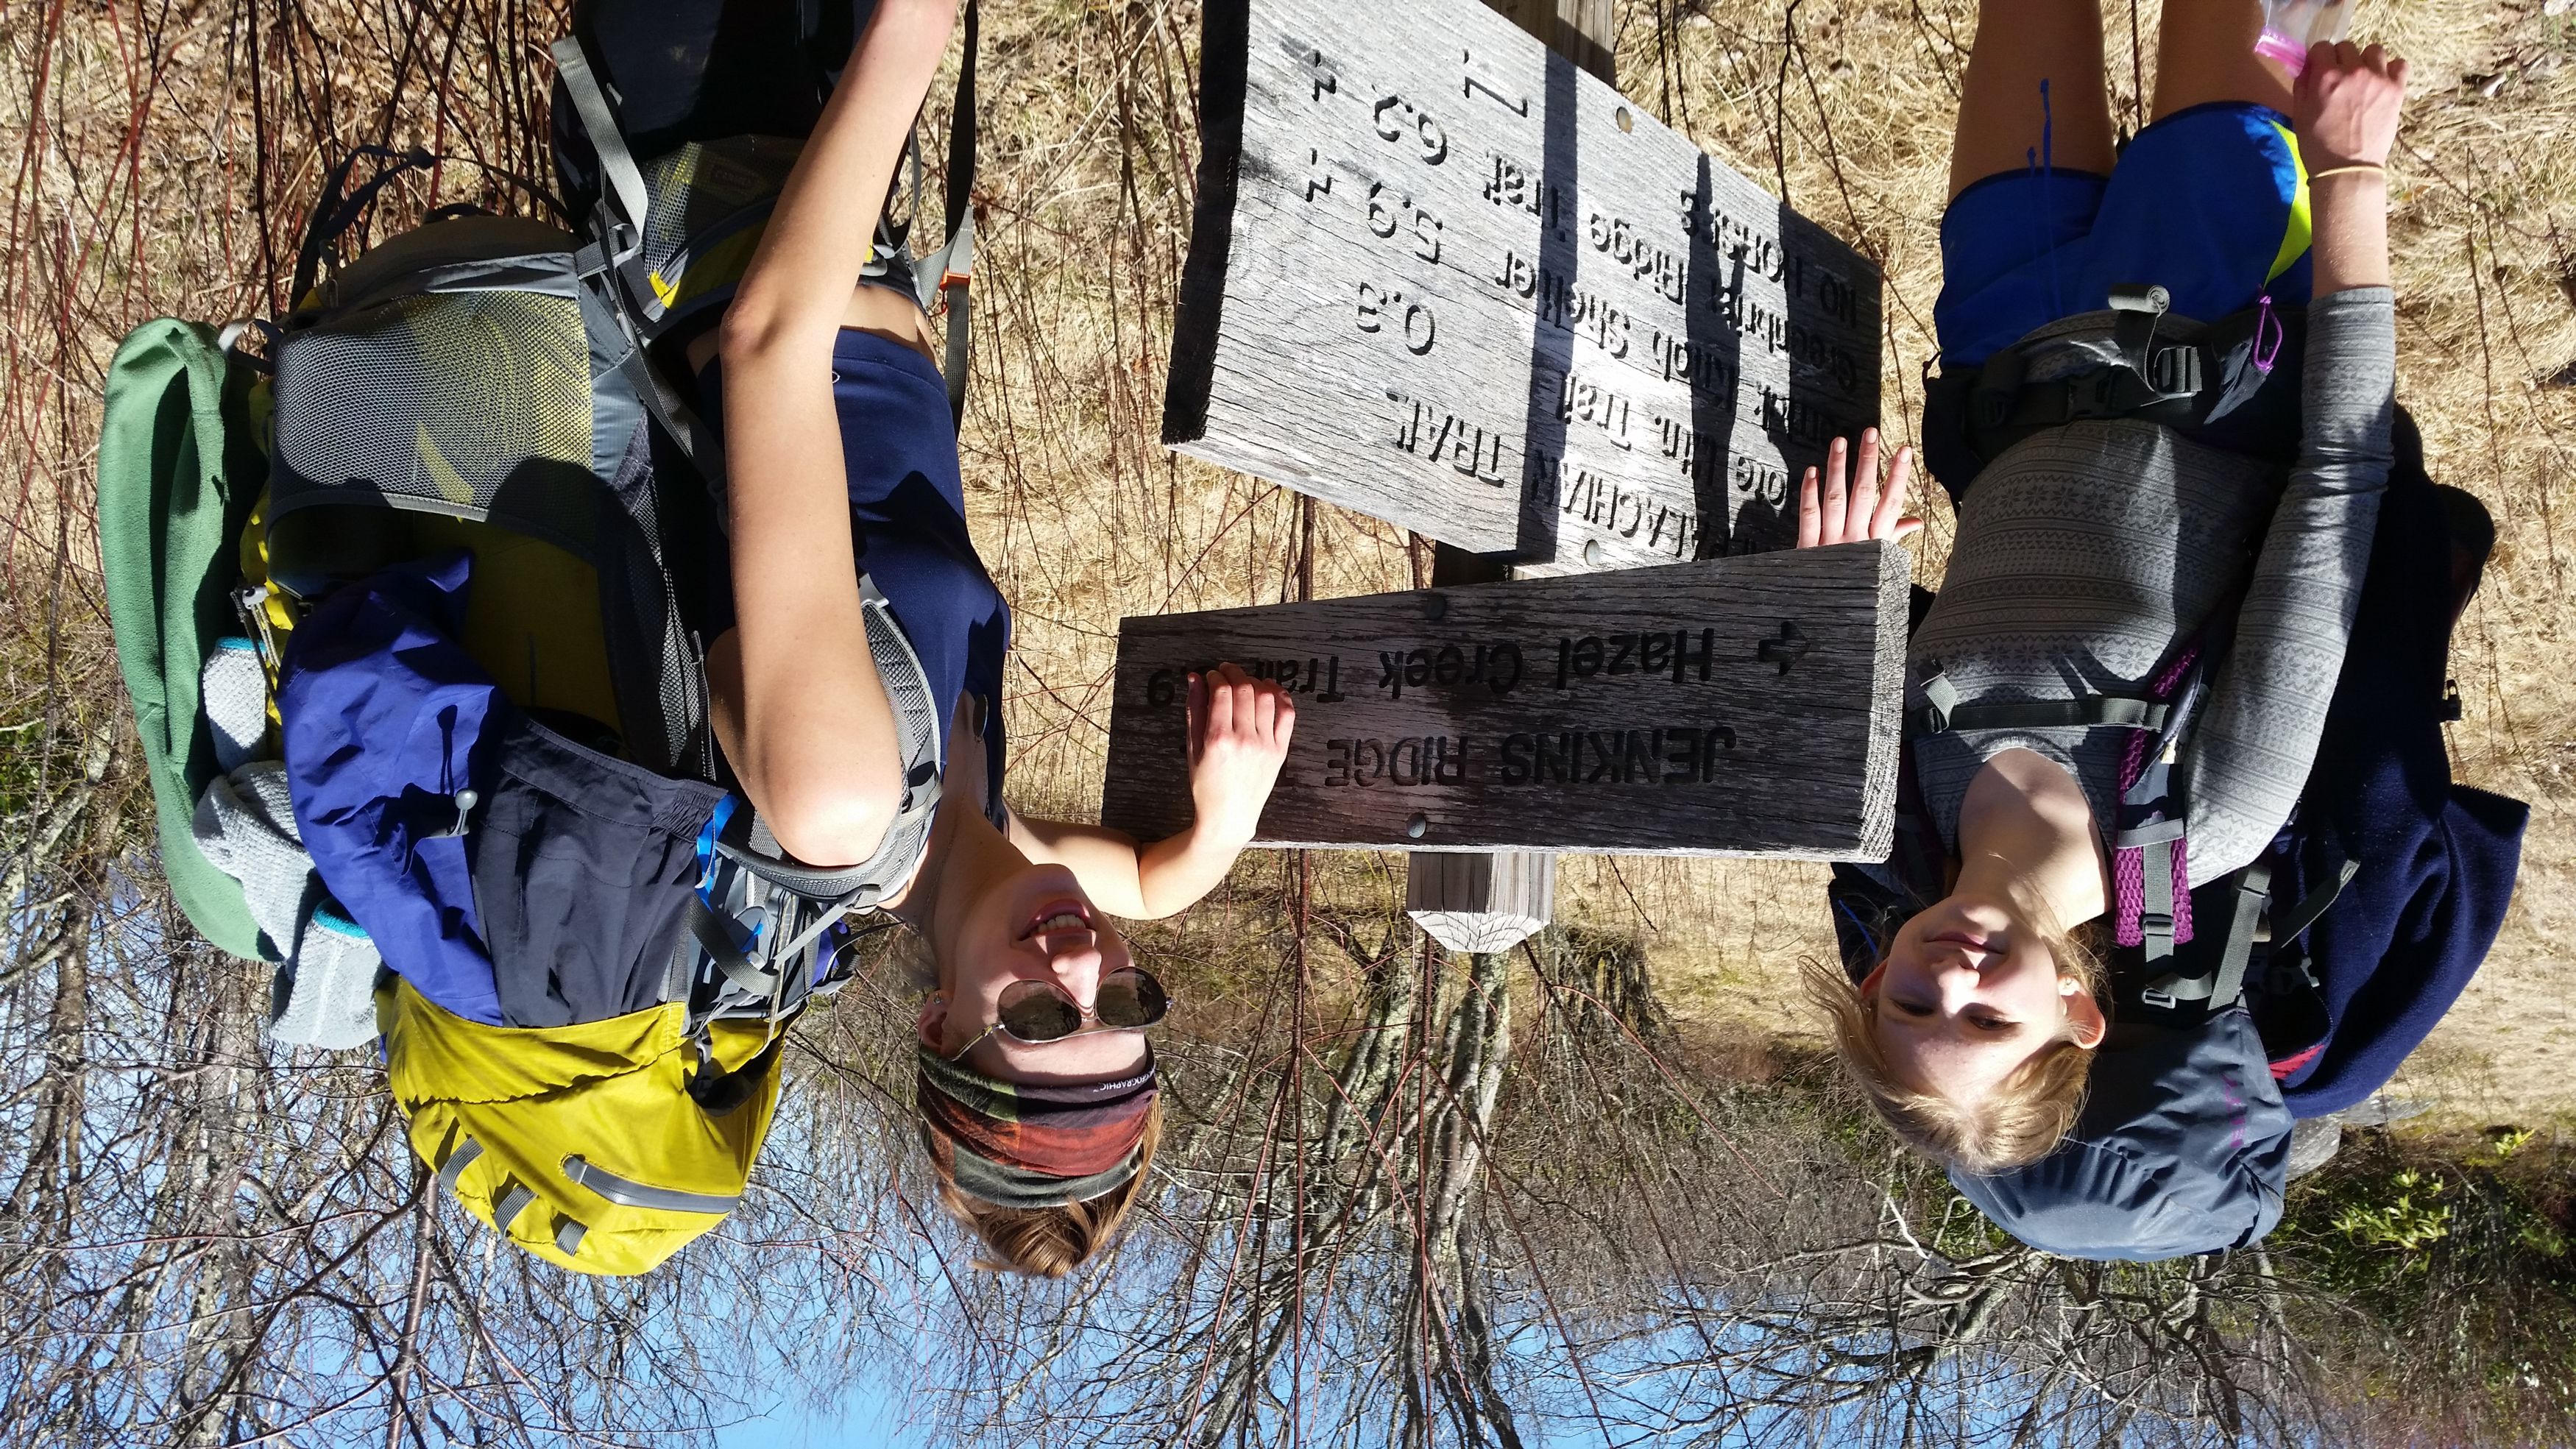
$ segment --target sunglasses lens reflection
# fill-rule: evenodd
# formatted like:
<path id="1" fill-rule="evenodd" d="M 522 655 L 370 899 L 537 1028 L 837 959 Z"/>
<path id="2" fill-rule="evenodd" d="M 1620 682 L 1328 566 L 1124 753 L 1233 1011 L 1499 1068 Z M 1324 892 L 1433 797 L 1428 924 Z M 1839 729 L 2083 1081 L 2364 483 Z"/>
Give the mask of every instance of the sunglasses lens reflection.
<path id="1" fill-rule="evenodd" d="M 1004 988 L 999 1005 L 999 1022 L 1007 1032 L 1025 1042 L 1056 1041 L 1075 1032 L 1082 1018 L 1074 1002 L 1055 988 L 1041 982 L 1021 981 Z"/>
<path id="2" fill-rule="evenodd" d="M 1160 982 L 1149 973 L 1133 968 L 1111 972 L 1100 984 L 1096 1007 L 1097 1016 L 1105 1025 L 1122 1028 L 1143 1027 L 1159 1021 L 1167 1011 L 1168 1001 Z"/>

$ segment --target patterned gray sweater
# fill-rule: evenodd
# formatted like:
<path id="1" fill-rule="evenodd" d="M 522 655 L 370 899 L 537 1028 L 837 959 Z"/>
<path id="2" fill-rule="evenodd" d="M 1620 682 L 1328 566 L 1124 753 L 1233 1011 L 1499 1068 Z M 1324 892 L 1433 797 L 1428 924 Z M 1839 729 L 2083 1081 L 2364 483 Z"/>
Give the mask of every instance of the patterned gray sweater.
<path id="1" fill-rule="evenodd" d="M 2189 879 L 2196 885 L 2254 860 L 2286 820 L 2305 783 L 2341 664 L 2389 471 L 2395 361 L 2393 295 L 2387 288 L 2362 288 L 2318 298 L 2309 313 L 2301 458 L 2285 479 L 2278 467 L 2197 445 L 2154 423 L 2129 420 L 2075 422 L 2009 448 L 1981 473 L 1958 518 L 1958 535 L 1938 599 L 1910 642 L 1907 707 L 1921 707 L 1925 679 L 1944 672 L 1965 701 L 2066 699 L 2080 693 L 2137 695 L 2252 565 L 2232 644 L 2179 761 L 2189 828 Z M 2127 729 L 2072 726 L 1927 735 L 1913 744 L 1926 804 L 1945 844 L 1955 851 L 1960 804 L 1981 764 L 2008 749 L 2027 748 L 2069 769 L 2107 831 L 2115 817 Z M 2061 320 L 2033 335 L 2064 344 L 2033 364 L 2033 378 L 2071 371 L 2109 354 L 2110 312 Z"/>

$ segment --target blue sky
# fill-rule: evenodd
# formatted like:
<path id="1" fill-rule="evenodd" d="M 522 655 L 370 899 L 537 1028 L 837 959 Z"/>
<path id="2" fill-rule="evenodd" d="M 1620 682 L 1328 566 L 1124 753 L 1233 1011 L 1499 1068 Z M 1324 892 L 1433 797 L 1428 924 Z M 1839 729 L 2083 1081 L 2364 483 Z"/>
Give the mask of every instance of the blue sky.
<path id="1" fill-rule="evenodd" d="M 908 1449 L 929 1444 L 929 1440 L 901 1423 L 900 1405 L 878 1384 L 855 1378 L 837 1404 L 807 1405 L 780 1402 L 765 1417 L 744 1422 L 718 1434 L 720 1449 Z"/>

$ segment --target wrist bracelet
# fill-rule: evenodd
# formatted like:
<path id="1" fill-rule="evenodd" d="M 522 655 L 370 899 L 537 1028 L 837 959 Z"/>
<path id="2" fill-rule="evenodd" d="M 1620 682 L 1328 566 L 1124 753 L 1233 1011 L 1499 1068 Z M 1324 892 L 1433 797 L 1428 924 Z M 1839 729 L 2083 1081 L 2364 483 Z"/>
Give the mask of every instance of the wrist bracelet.
<path id="1" fill-rule="evenodd" d="M 2378 173 L 2384 175 L 2385 169 L 2383 164 L 2362 162 L 2334 167 L 2311 173 L 2309 179 L 2313 182 L 2339 175 L 2358 173 Z"/>

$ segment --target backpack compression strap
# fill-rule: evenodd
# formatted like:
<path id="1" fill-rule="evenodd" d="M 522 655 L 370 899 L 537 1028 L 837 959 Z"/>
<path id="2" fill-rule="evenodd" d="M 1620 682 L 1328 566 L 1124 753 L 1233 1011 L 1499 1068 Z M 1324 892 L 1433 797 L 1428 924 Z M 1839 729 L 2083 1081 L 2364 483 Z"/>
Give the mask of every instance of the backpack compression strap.
<path id="1" fill-rule="evenodd" d="M 704 1194 L 640 1182 L 600 1168 L 578 1153 L 563 1157 L 560 1166 L 567 1179 L 614 1204 L 631 1208 L 723 1216 L 739 1204 L 740 1194 Z"/>
<path id="2" fill-rule="evenodd" d="M 329 248 L 356 223 L 379 192 L 392 181 L 412 170 L 429 170 L 438 159 L 425 150 L 398 151 L 384 145 L 370 144 L 353 147 L 326 176 L 301 243 L 288 304 L 290 309 L 301 307 L 320 279 L 321 262 Z M 342 194 L 357 164 L 370 158 L 384 164 L 353 192 Z"/>
<path id="3" fill-rule="evenodd" d="M 916 280 L 921 304 L 927 311 L 935 297 L 944 297 L 948 315 L 944 368 L 953 425 L 962 421 L 970 357 L 971 298 L 970 287 L 974 253 L 974 221 L 970 198 L 977 146 L 976 75 L 980 28 L 977 0 L 968 0 L 959 84 L 953 108 L 944 201 L 945 244 L 921 260 Z"/>
<path id="4" fill-rule="evenodd" d="M 650 207 L 650 195 L 640 168 L 628 148 L 605 93 L 592 70 L 577 36 L 565 35 L 549 48 L 583 127 L 599 159 L 618 222 L 608 238 L 613 248 L 608 260 L 623 271 L 642 251 Z"/>
<path id="5" fill-rule="evenodd" d="M 2149 1008 L 2168 1009 L 2205 1003 L 2209 1011 L 2221 1010 L 2242 997 L 2259 925 L 2271 898 L 2272 865 L 2268 860 L 2258 860 L 2235 873 L 2235 898 L 2213 972 L 2203 976 L 2165 975 L 2150 982 L 2139 997 Z M 2294 904 L 2272 916 L 2269 940 L 2274 950 L 2284 948 L 2313 926 L 2358 873 L 2358 862 L 2344 860 L 2332 876 Z"/>
<path id="6" fill-rule="evenodd" d="M 2184 1005 L 2206 1003 L 2210 1010 L 2222 1009 L 2240 998 L 2257 926 L 2269 896 L 2271 865 L 2259 860 L 2237 872 L 2234 906 L 2222 943 L 2217 971 L 2205 976 L 2186 976 L 2175 972 L 2152 979 L 2139 995 L 2150 1008 L 2171 1009 Z M 2168 933 L 2166 955 L 2171 956 L 2171 942 Z M 2149 852 L 2151 862 L 2163 852 Z"/>
<path id="7" fill-rule="evenodd" d="M 2272 940 L 2287 944 L 2309 929 L 2335 901 L 2357 875 L 2360 867 L 2357 861 L 2347 859 L 2340 863 L 2332 880 L 2320 886 L 2276 917 L 2273 924 Z"/>
<path id="8" fill-rule="evenodd" d="M 1918 715 L 1918 728 L 1925 733 L 2084 726 L 2116 726 L 2162 731 L 2170 714 L 2166 703 L 2144 698 L 2098 695 L 2062 700 L 2012 701 L 1965 703 L 1946 675 L 1936 673 L 1924 683 L 1927 705 Z"/>

